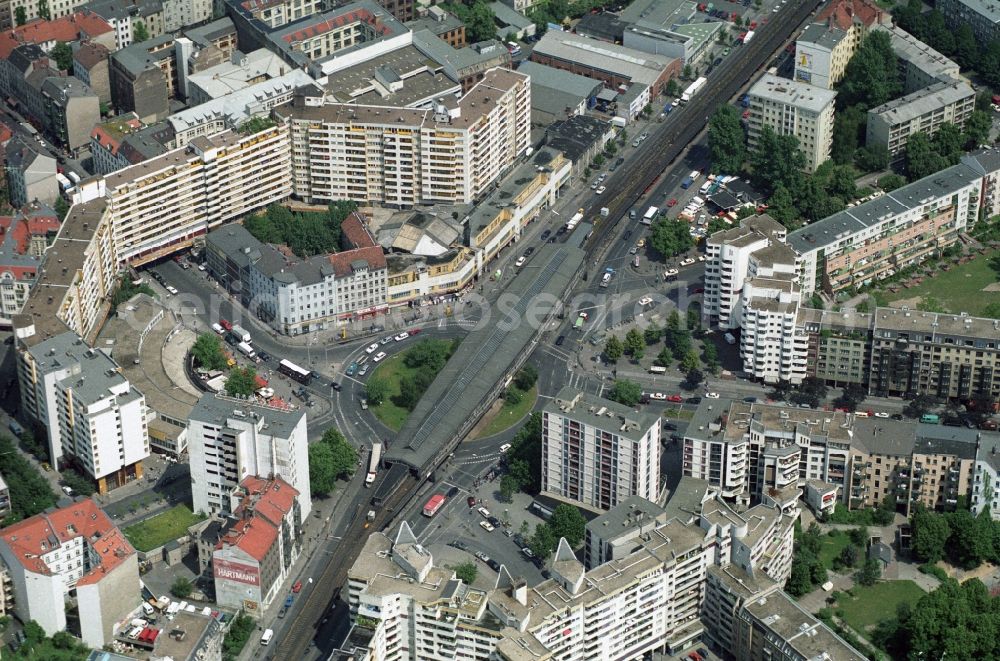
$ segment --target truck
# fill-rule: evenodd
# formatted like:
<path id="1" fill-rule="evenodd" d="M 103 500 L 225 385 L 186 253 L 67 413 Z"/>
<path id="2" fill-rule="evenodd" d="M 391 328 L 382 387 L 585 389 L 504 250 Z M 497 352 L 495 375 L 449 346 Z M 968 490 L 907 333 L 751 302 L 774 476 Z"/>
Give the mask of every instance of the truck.
<path id="1" fill-rule="evenodd" d="M 73 188 L 73 184 L 66 176 L 61 173 L 57 173 L 56 177 L 62 191 L 65 192 L 72 188 Z"/>
<path id="2" fill-rule="evenodd" d="M 251 359 L 255 357 L 255 353 L 253 348 L 249 344 L 245 342 L 241 342 L 237 344 L 237 348 L 242 354 Z"/>
<path id="3" fill-rule="evenodd" d="M 443 506 L 446 501 L 446 495 L 438 493 L 431 496 L 423 508 L 423 515 L 427 517 L 433 517 Z"/>
<path id="4" fill-rule="evenodd" d="M 684 103 L 688 102 L 707 82 L 707 78 L 703 77 L 700 77 L 686 88 L 682 94 L 681 98 L 681 102 Z"/>
<path id="5" fill-rule="evenodd" d="M 584 217 L 584 211 L 581 207 L 577 213 L 573 215 L 566 225 L 567 232 L 570 232 L 575 229 L 575 228 Z"/>
<path id="6" fill-rule="evenodd" d="M 80 184 L 80 176 L 76 173 L 72 171 L 67 170 L 66 174 L 69 178 L 75 184 Z"/>
<path id="7" fill-rule="evenodd" d="M 250 333 L 241 327 L 237 325 L 233 325 L 229 332 L 240 342 L 243 342 L 248 344 L 252 342 Z"/>
<path id="8" fill-rule="evenodd" d="M 365 486 L 370 487 L 373 485 L 379 468 L 382 450 L 382 444 L 379 442 L 375 442 L 372 447 L 369 462 L 368 472 L 365 479 Z"/>
<path id="9" fill-rule="evenodd" d="M 650 206 L 645 213 L 641 222 L 645 225 L 651 225 L 653 218 L 658 214 L 658 208 L 654 206 Z"/>
<path id="10" fill-rule="evenodd" d="M 743 39 L 743 43 L 744 45 L 749 43 L 753 37 L 755 33 L 755 31 L 751 30 L 749 31 L 748 31 Z"/>

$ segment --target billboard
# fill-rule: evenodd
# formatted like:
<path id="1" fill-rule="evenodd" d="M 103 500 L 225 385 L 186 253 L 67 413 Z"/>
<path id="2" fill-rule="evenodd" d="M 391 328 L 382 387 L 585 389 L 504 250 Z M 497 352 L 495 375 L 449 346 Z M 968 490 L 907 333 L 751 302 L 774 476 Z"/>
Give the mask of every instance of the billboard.
<path id="1" fill-rule="evenodd" d="M 232 562 L 215 557 L 213 560 L 213 568 L 214 578 L 219 579 L 239 582 L 249 585 L 260 586 L 260 575 L 258 567 Z"/>

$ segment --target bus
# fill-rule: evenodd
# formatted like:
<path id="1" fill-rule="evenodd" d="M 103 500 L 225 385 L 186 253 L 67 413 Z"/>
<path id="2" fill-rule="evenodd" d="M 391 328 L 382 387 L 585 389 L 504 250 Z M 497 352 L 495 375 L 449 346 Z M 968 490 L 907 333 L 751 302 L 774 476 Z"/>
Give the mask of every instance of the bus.
<path id="1" fill-rule="evenodd" d="M 281 373 L 305 385 L 309 385 L 312 378 L 312 373 L 283 358 L 279 363 L 278 370 Z"/>
<path id="2" fill-rule="evenodd" d="M 654 374 L 666 374 L 667 368 L 662 366 L 654 365 L 649 368 L 649 373 Z"/>
<path id="3" fill-rule="evenodd" d="M 433 494 L 423 508 L 423 515 L 427 517 L 432 517 L 439 511 L 446 501 L 445 495 L 441 494 Z"/>
<path id="4" fill-rule="evenodd" d="M 931 424 L 940 424 L 940 417 L 935 414 L 923 414 L 920 419 L 920 423 Z"/>

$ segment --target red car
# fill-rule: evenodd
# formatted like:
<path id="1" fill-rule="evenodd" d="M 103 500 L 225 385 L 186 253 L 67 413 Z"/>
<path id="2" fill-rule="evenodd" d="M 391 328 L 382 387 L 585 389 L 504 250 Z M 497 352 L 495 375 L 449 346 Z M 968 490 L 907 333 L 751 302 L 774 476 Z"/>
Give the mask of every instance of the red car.
<path id="1" fill-rule="evenodd" d="M 420 333 L 422 329 L 416 328 L 409 331 L 408 331 L 410 336 L 416 335 Z"/>
<path id="2" fill-rule="evenodd" d="M 683 398 L 679 395 L 674 394 L 676 395 L 671 395 L 667 397 L 667 401 L 675 403 L 679 403 L 683 402 Z"/>
<path id="3" fill-rule="evenodd" d="M 467 499 L 467 501 L 468 507 L 472 508 L 476 506 L 476 501 L 475 497 L 471 496 L 470 495 Z"/>
<path id="4" fill-rule="evenodd" d="M 750 110 L 745 110 L 742 115 L 743 119 L 748 119 L 750 115 Z"/>
<path id="5" fill-rule="evenodd" d="M 299 593 L 301 590 L 302 586 L 302 582 L 300 581 L 296 581 L 291 590 L 294 593 Z"/>
<path id="6" fill-rule="evenodd" d="M 220 326 L 221 326 L 227 331 L 231 331 L 232 329 L 232 323 L 227 320 L 223 318 L 220 318 L 219 321 Z"/>
<path id="7" fill-rule="evenodd" d="M 670 207 L 674 207 L 677 203 L 678 202 L 676 198 L 670 198 L 667 202 L 667 206 Z"/>

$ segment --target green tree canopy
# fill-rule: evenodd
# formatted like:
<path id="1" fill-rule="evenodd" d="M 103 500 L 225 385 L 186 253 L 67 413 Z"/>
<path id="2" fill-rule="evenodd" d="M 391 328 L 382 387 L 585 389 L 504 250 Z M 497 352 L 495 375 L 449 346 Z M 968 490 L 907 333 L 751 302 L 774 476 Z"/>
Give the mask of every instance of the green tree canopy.
<path id="1" fill-rule="evenodd" d="M 149 32 L 143 21 L 136 21 L 133 26 L 133 43 L 141 43 L 147 41 L 150 37 Z"/>
<path id="2" fill-rule="evenodd" d="M 643 333 L 636 328 L 631 328 L 626 335 L 624 344 L 625 352 L 631 356 L 633 360 L 637 362 L 643 357 L 646 345 Z"/>
<path id="3" fill-rule="evenodd" d="M 547 559 L 555 549 L 558 539 L 554 534 L 550 526 L 545 523 L 539 523 L 536 527 L 533 535 L 529 541 L 528 546 L 536 556 L 542 559 Z"/>
<path id="4" fill-rule="evenodd" d="M 687 251 L 694 245 L 687 223 L 675 219 L 661 218 L 653 223 L 651 230 L 650 244 L 658 252 L 665 257 L 672 257 Z"/>
<path id="5" fill-rule="evenodd" d="M 858 106 L 847 106 L 835 114 L 831 154 L 831 159 L 838 164 L 848 164 L 854 161 L 856 150 L 863 144 L 866 125 L 866 113 Z"/>
<path id="6" fill-rule="evenodd" d="M 612 363 L 616 363 L 624 354 L 624 344 L 614 335 L 609 335 L 605 343 L 603 354 L 606 360 Z"/>
<path id="7" fill-rule="evenodd" d="M 948 160 L 940 154 L 929 136 L 923 132 L 918 132 L 911 135 L 908 140 L 906 158 L 908 178 L 911 182 L 935 173 L 948 167 Z"/>
<path id="8" fill-rule="evenodd" d="M 556 506 L 548 522 L 555 538 L 565 538 L 571 547 L 575 548 L 582 543 L 585 532 L 586 520 L 577 507 L 564 503 Z"/>
<path id="9" fill-rule="evenodd" d="M 643 336 L 647 345 L 652 345 L 657 343 L 662 336 L 663 332 L 659 325 L 652 320 L 650 320 L 647 326 L 643 331 Z"/>
<path id="10" fill-rule="evenodd" d="M 894 173 L 886 175 L 879 178 L 877 184 L 879 188 L 886 192 L 890 192 L 906 184 L 906 179 L 900 175 Z"/>
<path id="11" fill-rule="evenodd" d="M 745 138 L 739 110 L 732 105 L 722 104 L 718 108 L 709 121 L 709 128 L 708 141 L 711 161 L 715 171 L 737 173 L 741 171 L 746 155 Z"/>
<path id="12" fill-rule="evenodd" d="M 184 599 L 190 596 L 193 590 L 193 587 L 189 579 L 182 577 L 178 577 L 172 584 L 170 589 L 172 594 L 179 599 Z"/>
<path id="13" fill-rule="evenodd" d="M 964 22 L 957 27 L 954 33 L 955 49 L 955 58 L 963 69 L 972 69 L 977 67 L 979 58 L 979 47 L 976 42 L 974 34 L 970 25 Z"/>
<path id="14" fill-rule="evenodd" d="M 23 6 L 19 6 L 15 8 L 15 24 L 19 27 L 25 25 L 27 21 L 27 17 L 26 8 Z"/>
<path id="15" fill-rule="evenodd" d="M 323 496 L 333 492 L 337 477 L 334 464 L 334 453 L 331 446 L 323 442 L 310 444 L 308 448 L 309 468 L 310 489 L 313 496 Z"/>
<path id="16" fill-rule="evenodd" d="M 190 354 L 194 358 L 195 364 L 208 370 L 225 370 L 227 367 L 227 359 L 223 351 L 223 347 L 218 335 L 214 333 L 202 333 L 198 337 L 190 350 Z"/>
<path id="17" fill-rule="evenodd" d="M 59 70 L 72 72 L 73 66 L 73 54 L 72 49 L 68 43 L 60 41 L 50 50 L 50 55 L 55 61 Z"/>
<path id="18" fill-rule="evenodd" d="M 523 366 L 516 374 L 514 380 L 514 385 L 520 390 L 527 392 L 536 384 L 538 377 L 538 369 L 533 365 L 529 363 Z"/>
<path id="19" fill-rule="evenodd" d="M 330 204 L 326 212 L 310 212 L 294 213 L 285 207 L 275 204 L 268 207 L 265 212 L 247 217 L 244 221 L 244 227 L 257 239 L 265 243 L 286 244 L 299 258 L 336 252 L 341 249 L 341 224 L 349 214 L 357 209 L 357 203 L 349 201 L 338 201 Z"/>
<path id="20" fill-rule="evenodd" d="M 335 428 L 328 428 L 322 438 L 322 443 L 328 445 L 332 451 L 333 469 L 335 478 L 350 477 L 356 470 L 358 459 L 356 448 L 348 442 L 345 436 Z"/>
<path id="21" fill-rule="evenodd" d="M 839 86 L 837 100 L 837 107 L 859 106 L 864 112 L 897 97 L 902 93 L 903 87 L 898 67 L 898 59 L 892 48 L 889 33 L 880 31 L 871 31 L 864 39 L 846 67 L 844 77 Z"/>
<path id="22" fill-rule="evenodd" d="M 798 190 L 803 176 L 802 171 L 806 163 L 805 156 L 799 148 L 799 140 L 793 135 L 777 135 L 770 126 L 765 126 L 750 154 L 750 160 L 752 171 L 752 179 L 757 187 L 768 192 L 774 192 L 778 186 L 783 186 L 791 190 Z"/>
<path id="23" fill-rule="evenodd" d="M 252 367 L 242 367 L 236 366 L 231 369 L 227 375 L 225 387 L 226 393 L 230 396 L 241 396 L 248 397 L 257 389 L 256 382 L 256 370 Z"/>
<path id="24" fill-rule="evenodd" d="M 529 493 L 537 493 L 541 487 L 541 454 L 542 426 L 540 413 L 534 412 L 511 441 L 511 448 L 507 451 L 506 456 L 510 475 L 515 477 L 518 481 L 519 488 Z"/>
<path id="25" fill-rule="evenodd" d="M 696 372 L 700 364 L 699 358 L 697 352 L 692 348 L 685 353 L 681 360 L 680 367 L 686 373 Z"/>
<path id="26" fill-rule="evenodd" d="M 449 354 L 448 345 L 439 341 L 428 339 L 424 339 L 407 350 L 404 357 L 404 364 L 411 369 L 425 369 L 435 374 L 441 370 L 447 361 Z"/>
<path id="27" fill-rule="evenodd" d="M 475 563 L 471 562 L 464 562 L 455 567 L 455 576 L 468 585 L 472 585 L 477 577 L 477 567 Z"/>
<path id="28" fill-rule="evenodd" d="M 456 15 L 465 24 L 467 40 L 473 43 L 497 38 L 497 30 L 494 13 L 485 0 L 473 0 L 467 3 L 461 2 L 450 2 L 442 5 L 446 10 Z"/>
<path id="29" fill-rule="evenodd" d="M 389 382 L 384 378 L 376 376 L 372 376 L 366 383 L 365 388 L 366 398 L 370 405 L 377 406 L 383 403 L 389 395 Z"/>
<path id="30" fill-rule="evenodd" d="M 640 384 L 627 380 L 616 380 L 607 398 L 630 407 L 636 405 L 639 401 L 642 395 L 642 390 Z"/>

